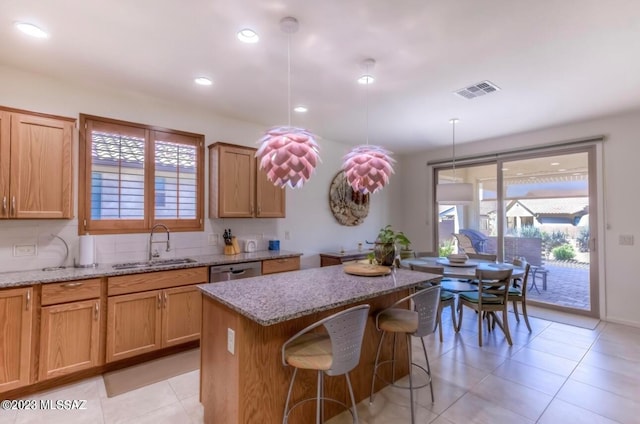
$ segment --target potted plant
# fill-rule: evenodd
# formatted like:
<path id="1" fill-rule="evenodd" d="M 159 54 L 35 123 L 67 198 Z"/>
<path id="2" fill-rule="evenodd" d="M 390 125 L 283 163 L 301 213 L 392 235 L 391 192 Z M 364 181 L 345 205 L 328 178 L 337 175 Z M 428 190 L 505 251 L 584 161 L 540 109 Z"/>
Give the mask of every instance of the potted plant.
<path id="1" fill-rule="evenodd" d="M 401 246 L 401 257 L 403 257 L 403 251 L 407 258 L 411 255 L 411 251 L 409 248 L 411 242 L 410 241 L 403 232 L 397 232 L 392 229 L 390 224 L 382 228 L 381 228 L 376 239 L 374 249 L 375 258 L 378 264 L 389 266 L 393 264 L 396 254 L 397 245 Z"/>

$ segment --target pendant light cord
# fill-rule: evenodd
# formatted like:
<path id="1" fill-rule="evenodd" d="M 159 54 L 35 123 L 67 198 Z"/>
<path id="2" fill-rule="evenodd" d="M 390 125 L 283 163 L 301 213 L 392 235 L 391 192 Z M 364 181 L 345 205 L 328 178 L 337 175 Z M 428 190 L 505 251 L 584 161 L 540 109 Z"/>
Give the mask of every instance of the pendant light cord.
<path id="1" fill-rule="evenodd" d="M 287 95 L 288 103 L 287 101 L 288 122 L 288 126 L 291 127 L 291 35 L 289 32 L 287 35 L 287 64 L 288 62 L 287 69 Z"/>
<path id="2" fill-rule="evenodd" d="M 453 179 L 454 184 L 456 182 L 456 178 L 455 157 L 455 130 L 456 122 L 459 120 L 456 118 L 452 118 L 451 121 L 453 127 L 452 132 L 452 153 L 453 157 L 452 159 Z"/>
<path id="3" fill-rule="evenodd" d="M 370 78 L 369 69 L 369 65 L 367 62 L 366 69 L 366 76 L 365 99 L 365 127 L 366 131 L 365 133 L 366 145 L 369 146 L 369 97 L 368 99 L 369 91 Z"/>

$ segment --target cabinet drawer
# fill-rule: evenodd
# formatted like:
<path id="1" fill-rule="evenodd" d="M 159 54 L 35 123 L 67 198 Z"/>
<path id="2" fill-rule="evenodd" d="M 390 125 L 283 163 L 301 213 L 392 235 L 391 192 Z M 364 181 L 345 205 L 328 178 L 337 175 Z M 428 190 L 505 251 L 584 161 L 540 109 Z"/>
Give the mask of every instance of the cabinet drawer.
<path id="1" fill-rule="evenodd" d="M 108 277 L 108 296 L 140 292 L 150 290 L 154 290 L 193 284 L 202 284 L 208 282 L 208 267 L 199 267 L 183 269 L 153 272 L 113 277 Z"/>
<path id="2" fill-rule="evenodd" d="M 288 258 L 282 258 L 267 260 L 262 261 L 262 273 L 263 275 L 282 272 L 292 271 L 300 269 L 300 257 L 292 257 Z"/>
<path id="3" fill-rule="evenodd" d="M 69 281 L 60 283 L 42 284 L 42 298 L 41 303 L 43 306 L 61 303 L 65 303 L 75 301 L 96 298 L 100 298 L 100 292 L 101 278 L 83 280 Z"/>

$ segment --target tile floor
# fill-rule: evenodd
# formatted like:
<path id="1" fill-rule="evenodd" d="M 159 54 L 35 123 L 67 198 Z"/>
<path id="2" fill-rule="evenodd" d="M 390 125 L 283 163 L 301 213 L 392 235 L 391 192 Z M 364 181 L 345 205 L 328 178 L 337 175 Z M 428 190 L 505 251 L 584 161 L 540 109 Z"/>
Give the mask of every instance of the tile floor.
<path id="1" fill-rule="evenodd" d="M 515 344 L 509 348 L 500 330 L 484 334 L 485 347 L 477 347 L 476 318 L 473 313 L 467 313 L 460 333 L 455 335 L 445 313 L 445 343 L 432 336 L 425 338 L 434 378 L 435 403 L 431 404 L 428 387 L 417 392 L 417 423 L 449 424 L 554 423 L 639 423 L 640 413 L 640 329 L 601 322 L 594 331 L 530 317 L 533 332 L 529 333 L 523 323 L 509 322 Z M 51 424 L 94 423 L 98 424 L 131 423 L 175 424 L 204 422 L 202 407 L 198 400 L 198 370 L 108 399 L 100 376 L 65 387 L 31 396 L 30 399 L 87 399 L 87 409 L 79 411 L 0 411 L 0 424 L 46 423 Z M 366 400 L 357 405 L 361 424 L 393 424 L 410 422 L 408 392 L 389 387 L 378 393 L 372 405 Z M 346 413 L 331 420 L 331 424 L 350 423 L 350 416 Z"/>

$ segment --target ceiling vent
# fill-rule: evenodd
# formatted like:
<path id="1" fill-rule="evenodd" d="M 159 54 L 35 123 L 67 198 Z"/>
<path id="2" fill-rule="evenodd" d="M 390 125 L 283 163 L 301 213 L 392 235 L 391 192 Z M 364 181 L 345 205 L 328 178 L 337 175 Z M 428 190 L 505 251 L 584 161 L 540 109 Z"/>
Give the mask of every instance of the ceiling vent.
<path id="1" fill-rule="evenodd" d="M 464 88 L 456 91 L 453 93 L 459 96 L 468 99 L 472 99 L 499 91 L 500 89 L 499 87 L 487 80 L 481 82 Z"/>

